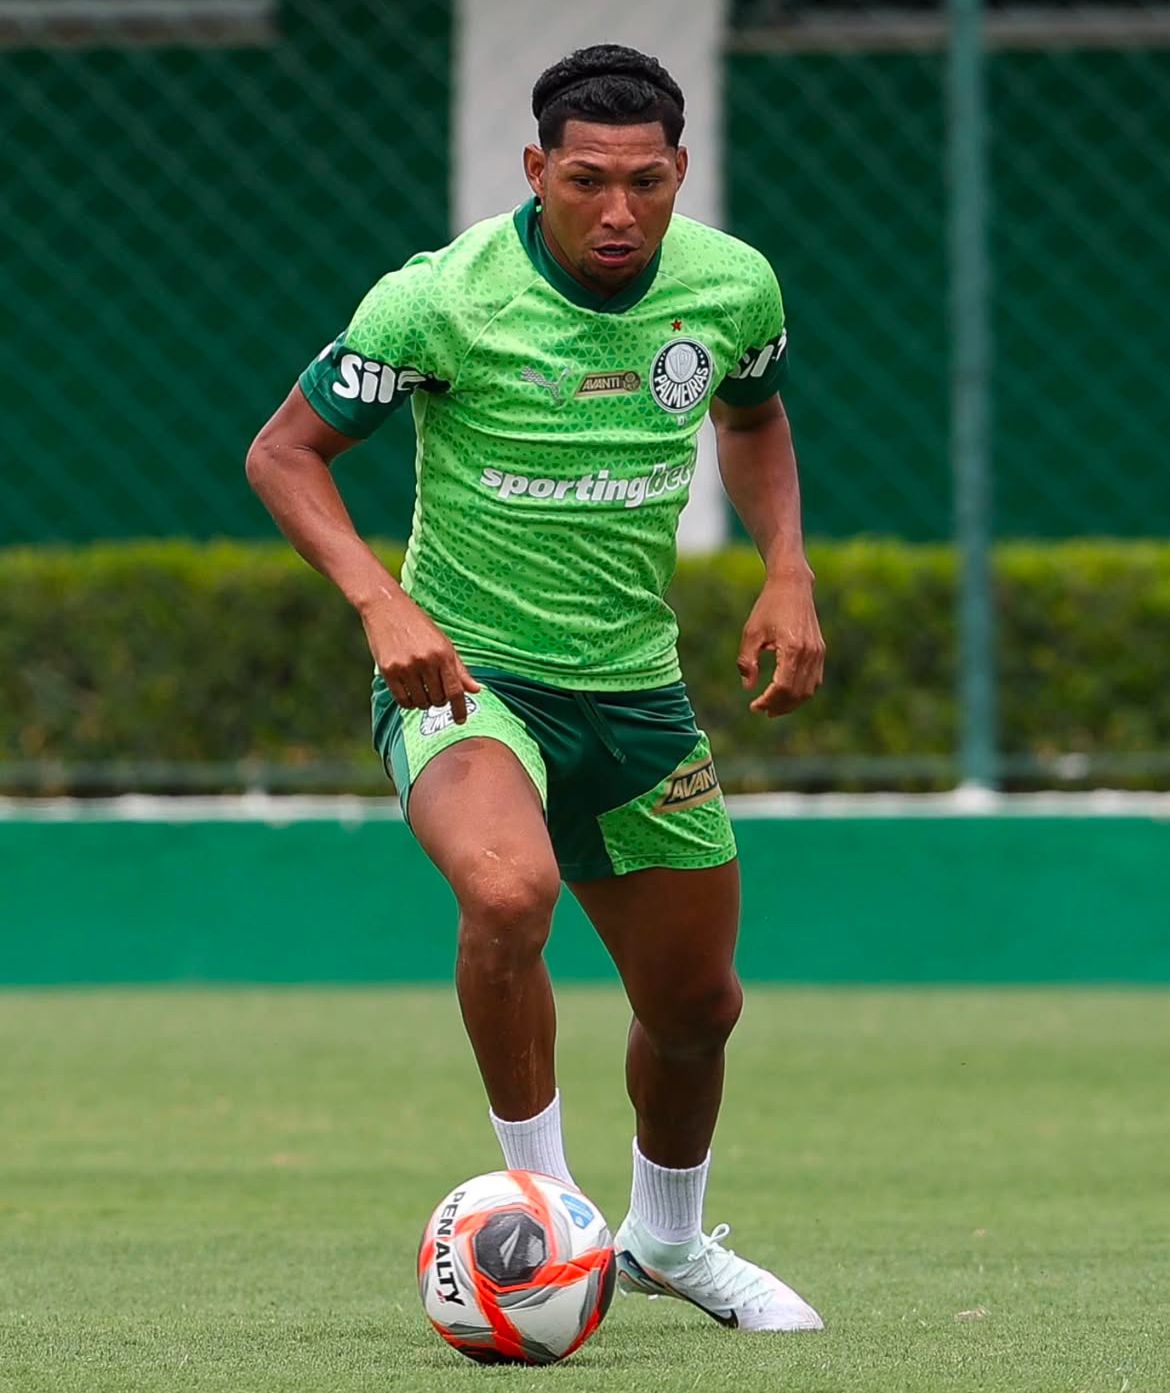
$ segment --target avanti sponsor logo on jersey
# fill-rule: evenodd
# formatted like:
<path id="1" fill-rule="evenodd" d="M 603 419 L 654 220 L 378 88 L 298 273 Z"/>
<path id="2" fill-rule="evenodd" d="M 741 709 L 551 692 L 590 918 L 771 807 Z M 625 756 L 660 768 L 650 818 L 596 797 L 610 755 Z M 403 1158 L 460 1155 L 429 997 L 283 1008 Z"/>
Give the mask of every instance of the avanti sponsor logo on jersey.
<path id="1" fill-rule="evenodd" d="M 594 397 L 624 395 L 636 393 L 642 385 L 641 375 L 633 371 L 603 372 L 589 374 L 584 378 L 575 395 L 579 397 L 593 396 Z"/>
<path id="2" fill-rule="evenodd" d="M 454 718 L 450 703 L 440 706 L 431 706 L 423 712 L 420 724 L 420 735 L 424 737 L 434 736 L 454 724 Z M 468 719 L 474 716 L 479 706 L 471 695 L 464 695 Z"/>
<path id="3" fill-rule="evenodd" d="M 728 375 L 732 379 L 761 378 L 771 365 L 782 360 L 786 352 L 787 344 L 786 329 L 759 348 L 748 349 Z"/>
<path id="4" fill-rule="evenodd" d="M 687 490 L 693 476 L 695 464 L 693 459 L 684 464 L 672 466 L 666 463 L 655 464 L 650 472 L 629 478 L 613 477 L 607 468 L 574 478 L 558 480 L 547 476 L 530 476 L 508 472 L 488 466 L 482 472 L 478 483 L 505 500 L 523 497 L 560 503 L 571 501 L 583 504 L 605 504 L 620 503 L 626 508 L 638 508 L 665 495 Z"/>
<path id="5" fill-rule="evenodd" d="M 652 396 L 663 409 L 674 414 L 683 414 L 689 411 L 703 399 L 711 383 L 713 372 L 713 361 L 710 351 L 695 338 L 678 338 L 664 345 L 655 358 L 651 367 L 650 380 Z"/>
<path id="6" fill-rule="evenodd" d="M 711 757 L 707 757 L 678 768 L 667 783 L 666 789 L 652 810 L 656 815 L 692 808 L 718 797 L 721 792 L 717 774 Z"/>

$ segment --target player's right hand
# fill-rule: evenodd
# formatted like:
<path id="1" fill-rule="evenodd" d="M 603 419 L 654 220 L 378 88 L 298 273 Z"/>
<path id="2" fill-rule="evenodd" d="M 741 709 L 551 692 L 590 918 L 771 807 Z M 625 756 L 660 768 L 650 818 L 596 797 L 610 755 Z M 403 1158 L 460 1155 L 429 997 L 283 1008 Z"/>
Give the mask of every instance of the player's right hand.
<path id="1" fill-rule="evenodd" d="M 451 641 L 404 592 L 386 593 L 385 598 L 360 611 L 372 656 L 392 695 L 402 708 L 443 707 L 449 702 L 454 722 L 462 725 L 467 719 L 466 694 L 480 691 L 480 686 L 468 671 Z"/>

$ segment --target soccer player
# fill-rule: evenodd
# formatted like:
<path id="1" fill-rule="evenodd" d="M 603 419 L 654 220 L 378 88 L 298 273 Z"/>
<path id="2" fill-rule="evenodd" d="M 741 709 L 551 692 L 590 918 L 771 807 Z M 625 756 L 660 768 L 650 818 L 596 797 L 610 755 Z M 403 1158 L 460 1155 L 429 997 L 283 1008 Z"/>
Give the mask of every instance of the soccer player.
<path id="1" fill-rule="evenodd" d="M 696 433 L 710 410 L 724 486 L 767 565 L 764 585 L 743 629 L 737 664 L 745 688 L 767 685 L 749 704 L 762 717 L 782 716 L 810 697 L 821 681 L 824 650 L 802 543 L 796 463 L 778 388 L 786 366 L 786 336 L 778 282 L 764 258 L 743 242 L 672 212 L 686 169 L 683 92 L 657 61 L 629 48 L 604 44 L 578 51 L 541 74 L 532 93 L 539 139 L 522 153 L 532 200 L 474 226 L 440 251 L 419 254 L 375 284 L 342 334 L 319 354 L 250 447 L 247 477 L 295 548 L 345 594 L 362 620 L 374 661 L 373 738 L 416 838 L 451 885 L 459 903 L 457 992 L 507 1165 L 569 1179 L 554 1070 L 555 1013 L 543 952 L 562 879 L 569 884 L 613 957 L 632 1006 L 626 1077 L 636 1116 L 631 1207 L 614 1239 L 624 1289 L 686 1298 L 725 1326 L 773 1332 L 821 1328 L 818 1313 L 779 1279 L 721 1245 L 727 1226 L 702 1233 L 702 1205 L 724 1074 L 724 1048 L 743 1001 L 732 959 L 740 909 L 734 839 L 705 734 L 697 727 L 677 663 L 675 619 L 663 597 L 674 566 L 676 525 L 695 466 Z M 417 503 L 400 585 L 357 534 L 332 477 L 331 464 L 409 400 L 417 428 Z"/>

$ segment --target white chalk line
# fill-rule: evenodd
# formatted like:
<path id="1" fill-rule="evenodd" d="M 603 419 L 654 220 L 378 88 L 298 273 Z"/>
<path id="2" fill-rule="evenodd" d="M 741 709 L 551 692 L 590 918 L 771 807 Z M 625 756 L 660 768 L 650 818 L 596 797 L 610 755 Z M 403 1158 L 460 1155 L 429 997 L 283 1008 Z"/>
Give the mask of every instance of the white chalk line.
<path id="1" fill-rule="evenodd" d="M 979 787 L 964 787 L 941 793 L 829 793 L 821 794 L 769 793 L 727 796 L 727 804 L 733 820 L 1071 818 L 1121 818 L 1170 820 L 1170 793 L 1102 789 L 1080 792 L 1003 793 Z M 396 798 L 348 795 L 282 795 L 256 791 L 238 795 L 178 796 L 127 794 L 109 798 L 0 798 L 0 822 L 224 823 L 264 823 L 277 826 L 309 822 L 352 824 L 403 821 Z"/>

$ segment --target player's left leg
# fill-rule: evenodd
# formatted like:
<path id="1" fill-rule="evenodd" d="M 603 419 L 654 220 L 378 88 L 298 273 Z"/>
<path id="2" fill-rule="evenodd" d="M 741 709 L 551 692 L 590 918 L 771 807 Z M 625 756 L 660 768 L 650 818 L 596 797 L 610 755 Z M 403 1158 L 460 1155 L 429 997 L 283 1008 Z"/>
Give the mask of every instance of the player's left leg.
<path id="1" fill-rule="evenodd" d="M 694 871 L 653 868 L 618 877 L 574 883 L 571 888 L 595 926 L 618 968 L 634 1011 L 627 1054 L 627 1086 L 637 1117 L 637 1142 L 642 1154 L 660 1166 L 676 1169 L 698 1167 L 708 1155 L 722 1096 L 725 1044 L 742 1010 L 742 991 L 733 963 L 740 904 L 738 861 Z"/>
<path id="2" fill-rule="evenodd" d="M 725 1044 L 738 1018 L 743 998 L 733 960 L 739 915 L 739 864 L 732 861 L 699 869 L 650 868 L 615 877 L 575 883 L 571 886 L 615 961 L 634 1011 L 627 1056 L 627 1086 L 637 1117 L 631 1209 L 617 1234 L 620 1280 L 626 1290 L 684 1297 L 724 1324 L 748 1330 L 784 1331 L 818 1329 L 823 1325 L 815 1310 L 778 1278 L 721 1246 L 726 1225 L 705 1236 L 700 1227 L 710 1148 L 722 1095 Z"/>

